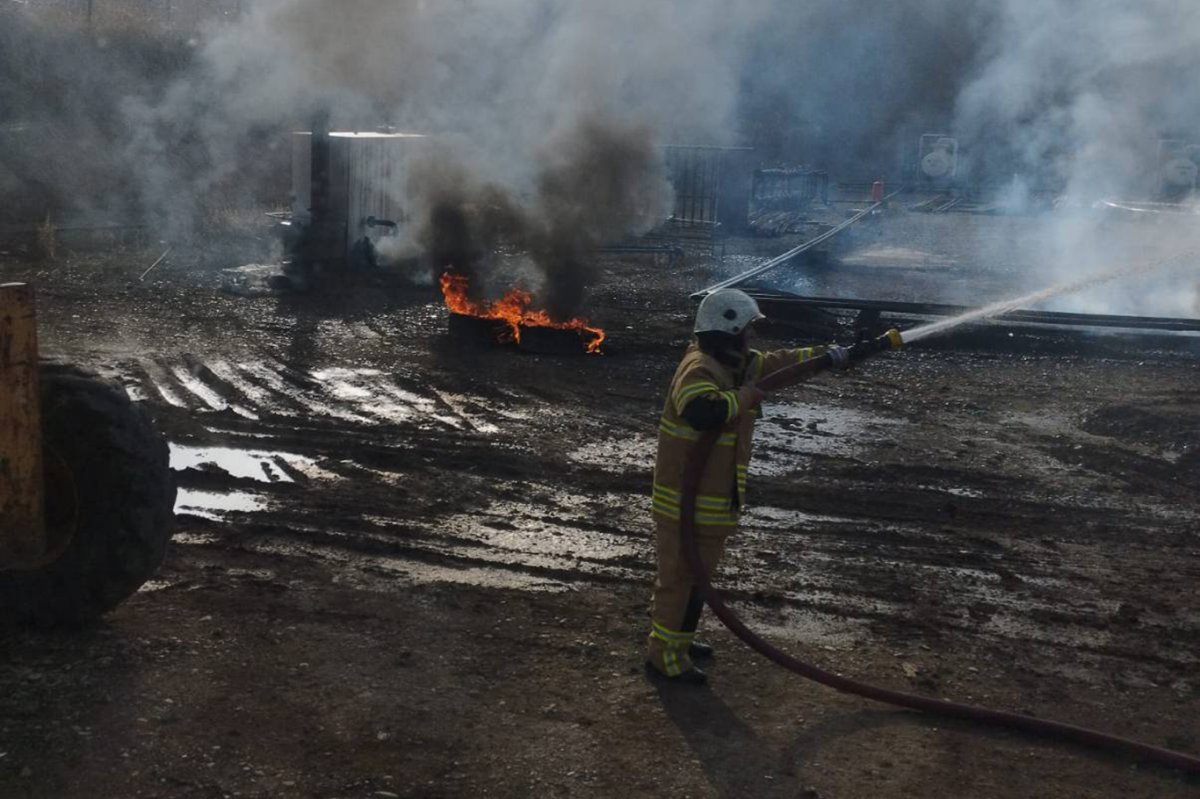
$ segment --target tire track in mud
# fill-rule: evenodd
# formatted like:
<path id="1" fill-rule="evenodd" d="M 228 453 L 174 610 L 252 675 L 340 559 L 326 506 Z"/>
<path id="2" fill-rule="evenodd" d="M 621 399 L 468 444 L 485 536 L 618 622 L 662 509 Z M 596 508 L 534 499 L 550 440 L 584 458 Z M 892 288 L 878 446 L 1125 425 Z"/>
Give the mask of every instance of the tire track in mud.
<path id="1" fill-rule="evenodd" d="M 270 357 L 250 360 L 201 359 L 190 355 L 179 359 L 143 358 L 120 368 L 125 384 L 155 405 L 173 441 L 196 447 L 262 452 L 283 477 L 270 483 L 194 466 L 179 474 L 184 488 L 246 493 L 262 499 L 262 507 L 219 511 L 189 527 L 178 543 L 204 550 L 242 549 L 281 559 L 320 563 L 343 580 L 382 591 L 402 585 L 446 582 L 542 591 L 576 591 L 580 584 L 648 586 L 653 577 L 651 531 L 645 495 L 654 438 L 637 423 L 651 404 L 631 396 L 638 421 L 619 410 L 585 414 L 560 413 L 562 407 L 590 407 L 581 387 L 550 389 L 554 402 L 523 391 L 475 393 L 469 380 L 434 384 L 414 373 L 342 366 L 308 369 Z M 720 581 L 755 620 L 779 636 L 845 649 L 866 635 L 898 641 L 961 640 L 995 657 L 1018 648 L 1034 651 L 1036 668 L 1095 681 L 1117 673 L 1125 680 L 1175 684 L 1196 672 L 1200 619 L 1174 605 L 1130 611 L 1120 598 L 1123 581 L 1110 549 L 1132 529 L 1140 534 L 1123 545 L 1127 572 L 1148 575 L 1163 540 L 1186 544 L 1179 520 L 1165 520 L 1149 544 L 1145 519 L 1113 507 L 1060 507 L 1080 529 L 1066 529 L 1036 497 L 1037 481 L 966 469 L 918 468 L 906 473 L 862 463 L 845 445 L 855 434 L 851 413 L 833 454 L 820 452 L 821 436 L 783 417 L 824 472 L 824 485 L 799 484 L 774 462 L 757 479 L 755 494 L 764 505 L 750 509 Z M 861 437 L 879 434 L 874 422 Z"/>

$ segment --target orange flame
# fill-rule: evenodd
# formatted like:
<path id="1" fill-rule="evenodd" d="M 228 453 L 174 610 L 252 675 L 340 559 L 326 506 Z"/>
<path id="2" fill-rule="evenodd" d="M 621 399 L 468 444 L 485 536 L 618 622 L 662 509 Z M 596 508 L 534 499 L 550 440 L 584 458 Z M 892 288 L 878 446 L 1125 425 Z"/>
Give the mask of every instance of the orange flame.
<path id="1" fill-rule="evenodd" d="M 509 330 L 502 340 L 520 343 L 522 327 L 543 327 L 577 331 L 583 334 L 590 334 L 593 339 L 585 346 L 588 353 L 599 354 L 606 334 L 603 329 L 590 326 L 587 319 L 576 318 L 561 322 L 554 322 L 546 311 L 530 309 L 533 299 L 530 292 L 516 288 L 511 289 L 500 298 L 491 302 L 478 302 L 470 298 L 467 291 L 468 281 L 467 276 L 447 271 L 439 279 L 446 306 L 452 313 L 501 321 L 507 324 Z"/>

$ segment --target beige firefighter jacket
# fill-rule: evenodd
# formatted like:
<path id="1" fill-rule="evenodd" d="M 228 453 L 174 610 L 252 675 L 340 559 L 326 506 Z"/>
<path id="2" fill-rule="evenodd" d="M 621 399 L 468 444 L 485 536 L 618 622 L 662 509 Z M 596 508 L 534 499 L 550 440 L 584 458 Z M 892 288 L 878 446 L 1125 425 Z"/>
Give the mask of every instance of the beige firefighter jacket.
<path id="1" fill-rule="evenodd" d="M 696 502 L 696 524 L 698 535 L 728 535 L 735 529 L 740 511 L 745 505 L 747 476 L 754 424 L 759 412 L 739 407 L 738 388 L 788 365 L 815 357 L 826 351 L 825 347 L 793 349 L 768 352 L 751 351 L 740 369 L 733 369 L 700 350 L 697 342 L 693 341 L 673 377 L 660 421 L 651 511 L 657 516 L 679 521 L 683 474 L 690 450 L 703 433 L 691 427 L 682 416 L 683 409 L 693 399 L 703 396 L 724 399 L 728 406 L 727 416 L 702 477 Z"/>

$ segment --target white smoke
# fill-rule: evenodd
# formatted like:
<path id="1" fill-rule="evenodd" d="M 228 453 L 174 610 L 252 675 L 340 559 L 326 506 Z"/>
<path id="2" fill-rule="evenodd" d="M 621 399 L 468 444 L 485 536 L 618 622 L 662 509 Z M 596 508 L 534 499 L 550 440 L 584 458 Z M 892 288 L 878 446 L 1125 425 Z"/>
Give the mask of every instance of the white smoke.
<path id="1" fill-rule="evenodd" d="M 995 4 L 996 17 L 979 49 L 975 77 L 962 87 L 956 110 L 957 127 L 985 162 L 988 150 L 1011 162 L 1013 170 L 1060 180 L 1068 194 L 1091 199 L 1109 195 L 1146 197 L 1157 185 L 1157 141 L 1163 135 L 1178 131 L 1200 138 L 1200 83 L 1193 78 L 1200 65 L 1200 5 L 1180 0 L 1143 0 L 1133 4 L 1118 0 L 1002 0 Z"/>
<path id="2" fill-rule="evenodd" d="M 763 0 L 733 10 L 719 0 L 581 3 L 566 0 L 461 0 L 454 2 L 411 0 L 259 0 L 239 24 L 212 29 L 201 48 L 197 65 L 160 97 L 137 96 L 127 101 L 127 112 L 138 135 L 131 147 L 132 160 L 166 167 L 149 181 L 151 193 L 166 203 L 180 196 L 180 172 L 198 190 L 237 171 L 245 135 L 260 127 L 305 124 L 316 107 L 330 108 L 336 125 L 372 127 L 382 123 L 442 136 L 477 178 L 525 191 L 536 181 L 538 159 L 584 123 L 600 119 L 623 125 L 648 126 L 661 142 L 675 137 L 715 143 L 732 140 L 741 52 L 738 33 L 758 21 Z M 172 169 L 165 155 L 175 135 L 197 136 L 206 146 L 207 173 L 188 163 Z"/>
<path id="3" fill-rule="evenodd" d="M 513 233 L 530 240 L 548 288 L 546 301 L 563 310 L 578 304 L 589 276 L 582 249 L 643 231 L 670 212 L 671 196 L 659 145 L 675 140 L 718 144 L 733 142 L 744 38 L 771 5 L 767 0 L 752 0 L 733 9 L 721 0 L 581 3 L 573 0 L 459 0 L 453 3 L 418 0 L 259 0 L 240 24 L 212 29 L 197 55 L 197 63 L 160 96 L 127 98 L 124 111 L 134 132 L 126 146 L 127 160 L 141 176 L 147 207 L 165 210 L 177 230 L 195 216 L 193 199 L 247 175 L 247 153 L 268 146 L 287 146 L 283 133 L 290 126 L 305 126 L 316 109 L 329 110 L 334 126 L 372 128 L 382 123 L 431 135 L 438 145 L 422 149 L 427 163 L 415 164 L 413 179 L 394 188 L 416 216 L 428 216 L 436 205 L 451 200 L 478 208 L 480 190 L 503 205 Z M 192 141 L 192 158 L 180 159 L 175 141 Z"/>
<path id="4" fill-rule="evenodd" d="M 516 206 L 534 215 L 545 212 L 546 165 L 587 178 L 577 158 L 608 152 L 585 141 L 590 131 L 640 137 L 634 154 L 670 142 L 755 145 L 762 160 L 812 164 L 852 179 L 891 173 L 914 153 L 920 132 L 947 131 L 959 137 L 969 178 L 1003 182 L 1013 203 L 1032 199 L 1050 188 L 1083 212 L 1060 215 L 1037 269 L 1061 276 L 1184 236 L 1168 223 L 1117 228 L 1088 210 L 1099 199 L 1152 197 L 1159 187 L 1158 139 L 1167 136 L 1200 141 L 1200 4 L 1174 0 L 899 0 L 884 4 L 868 0 L 643 1 L 629 0 L 256 0 L 238 23 L 203 30 L 185 57 L 165 60 L 174 75 L 166 82 L 138 72 L 139 55 L 114 66 L 86 47 L 73 55 L 67 34 L 50 36 L 42 50 L 32 38 L 0 29 L 0 101 L 33 108 L 46 118 L 65 108 L 63 130 L 96 130 L 85 166 L 103 181 L 105 143 L 115 172 L 133 176 L 143 210 L 183 234 L 215 188 L 236 194 L 286 173 L 287 130 L 308 125 L 315 109 L 328 108 L 336 125 L 369 128 L 385 122 L 437 138 L 438 173 L 463 175 L 462 183 L 501 190 Z M 663 210 L 662 174 L 636 181 L 643 203 L 606 223 L 635 232 Z M 37 158 L 19 174 L 41 173 L 47 186 L 67 185 L 74 170 L 39 167 Z M 124 124 L 94 122 L 117 107 Z"/>
<path id="5" fill-rule="evenodd" d="M 1200 83 L 1194 79 L 1200 66 L 1200 4 L 1178 0 L 1144 0 L 1135 4 L 1111 0 L 1002 0 L 995 5 L 996 18 L 980 44 L 974 77 L 963 86 L 956 105 L 956 127 L 974 156 L 977 173 L 998 177 L 1011 170 L 1019 198 L 1029 183 L 1061 192 L 1060 209 L 1048 220 L 1031 225 L 1031 234 L 1041 239 L 1042 262 L 1029 265 L 1048 280 L 1062 280 L 1189 252 L 1196 254 L 1195 266 L 1181 275 L 1110 284 L 1093 292 L 1062 298 L 1056 306 L 1067 310 L 1193 316 L 1200 301 L 1200 241 L 1195 216 L 1140 213 L 1103 205 L 1106 200 L 1154 199 L 1161 189 L 1158 140 L 1178 136 L 1200 142 Z"/>

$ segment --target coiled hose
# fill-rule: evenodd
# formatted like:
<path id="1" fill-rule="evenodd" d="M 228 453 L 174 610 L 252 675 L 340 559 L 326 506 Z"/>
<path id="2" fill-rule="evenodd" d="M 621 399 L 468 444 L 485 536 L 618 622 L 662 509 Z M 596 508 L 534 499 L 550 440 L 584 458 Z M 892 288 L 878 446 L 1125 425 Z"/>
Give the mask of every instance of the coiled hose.
<path id="1" fill-rule="evenodd" d="M 681 533 L 683 548 L 698 590 L 706 603 L 726 627 L 751 648 L 788 670 L 839 691 L 926 713 L 1028 732 L 1120 752 L 1200 775 L 1200 758 L 1074 725 L 891 690 L 831 673 L 794 657 L 779 649 L 749 628 L 725 602 L 706 576 L 695 535 L 695 499 L 704 469 L 719 433 L 715 430 L 704 434 L 695 445 L 685 467 L 681 501 Z M 802 381 L 834 365 L 834 356 L 826 354 L 768 375 L 757 383 L 759 388 L 768 392 Z M 860 343 L 849 349 L 850 360 L 858 360 L 880 351 L 899 347 L 902 342 L 898 333 L 892 331 L 878 339 Z"/>

